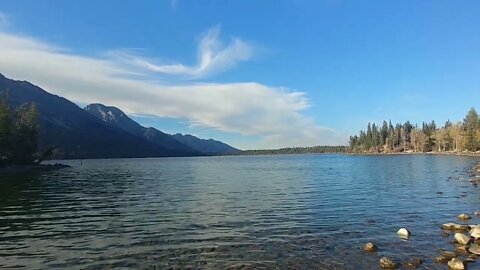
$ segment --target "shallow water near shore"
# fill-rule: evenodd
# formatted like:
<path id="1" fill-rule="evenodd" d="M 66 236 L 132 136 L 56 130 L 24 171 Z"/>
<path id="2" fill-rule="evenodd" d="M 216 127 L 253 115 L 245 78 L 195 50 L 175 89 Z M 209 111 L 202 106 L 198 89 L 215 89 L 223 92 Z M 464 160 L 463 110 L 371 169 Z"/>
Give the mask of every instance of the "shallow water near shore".
<path id="1" fill-rule="evenodd" d="M 377 269 L 379 257 L 387 255 L 401 262 L 414 256 L 425 260 L 422 269 L 447 269 L 433 261 L 439 249 L 453 250 L 451 238 L 441 237 L 441 223 L 456 222 L 457 214 L 480 211 L 480 191 L 469 183 L 469 169 L 479 162 L 479 158 L 450 156 L 410 156 L 285 155 L 281 156 L 256 156 L 94 160 L 63 161 L 73 167 L 56 171 L 22 174 L 0 178 L 0 268 L 53 269 L 169 269 L 224 269 L 229 267 L 267 269 Z M 380 250 L 375 253 L 365 253 L 361 246 L 368 241 L 376 242 Z M 396 232 L 400 227 L 407 227 L 413 234 L 409 240 L 398 239 Z M 474 216 L 468 224 L 480 224 L 480 218 Z M 480 263 L 475 263 L 469 269 L 480 269 Z"/>

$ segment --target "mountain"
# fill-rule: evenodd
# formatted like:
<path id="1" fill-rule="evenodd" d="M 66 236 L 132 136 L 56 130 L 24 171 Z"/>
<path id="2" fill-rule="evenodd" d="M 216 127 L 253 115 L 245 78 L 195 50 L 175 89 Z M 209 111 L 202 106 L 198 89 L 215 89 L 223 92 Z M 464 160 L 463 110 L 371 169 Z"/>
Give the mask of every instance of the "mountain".
<path id="1" fill-rule="evenodd" d="M 0 94 L 7 93 L 9 105 L 14 109 L 24 103 L 35 102 L 39 115 L 39 147 L 42 151 L 54 146 L 54 158 L 109 158 L 132 157 L 153 157 L 176 156 L 192 156 L 195 152 L 184 146 L 180 149 L 168 148 L 151 142 L 117 127 L 108 124 L 64 98 L 49 93 L 37 86 L 25 81 L 18 81 L 9 79 L 0 74 Z"/>
<path id="2" fill-rule="evenodd" d="M 184 135 L 180 134 L 170 135 L 151 127 L 147 128 L 142 126 L 130 118 L 118 108 L 101 104 L 91 104 L 84 108 L 87 111 L 111 126 L 120 128 L 134 135 L 145 138 L 146 140 L 150 142 L 168 149 L 180 149 L 184 151 L 191 151 L 192 153 L 213 154 L 223 154 L 240 152 L 241 151 L 225 143 L 211 139 L 206 140 L 190 135 Z"/>
<path id="3" fill-rule="evenodd" d="M 87 106 L 83 109 L 100 119 L 107 124 L 121 129 L 136 136 L 141 137 L 152 143 L 168 149 L 182 151 L 191 155 L 197 155 L 201 154 L 201 151 L 196 150 L 182 143 L 175 139 L 170 135 L 158 130 L 154 128 L 145 128 L 130 118 L 118 108 L 111 106 L 106 106 L 102 104 L 95 103 Z"/>
<path id="4" fill-rule="evenodd" d="M 206 154 L 229 154 L 241 152 L 241 150 L 235 148 L 229 145 L 222 142 L 211 139 L 205 140 L 207 139 L 201 139 L 197 137 L 188 134 L 184 135 L 178 133 L 173 135 L 173 138 L 194 149 L 202 152 Z"/>

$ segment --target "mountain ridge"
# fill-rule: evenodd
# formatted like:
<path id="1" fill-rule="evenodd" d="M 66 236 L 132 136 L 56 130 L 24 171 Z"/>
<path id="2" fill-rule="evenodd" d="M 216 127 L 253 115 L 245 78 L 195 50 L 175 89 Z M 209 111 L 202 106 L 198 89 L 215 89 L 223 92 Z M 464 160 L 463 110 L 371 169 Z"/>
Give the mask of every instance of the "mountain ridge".
<path id="1" fill-rule="evenodd" d="M 34 103 L 38 111 L 39 136 L 38 141 L 40 151 L 51 149 L 53 153 L 52 159 L 118 158 L 163 157 L 206 155 L 187 147 L 177 149 L 173 147 L 167 147 L 151 142 L 146 139 L 104 122 L 66 98 L 52 94 L 32 83 L 24 80 L 12 80 L 0 73 L 0 94 L 6 95 L 8 104 L 14 109 L 25 103 Z M 181 145 L 181 143 L 175 140 L 176 144 Z"/>
<path id="2" fill-rule="evenodd" d="M 146 139 L 148 141 L 167 148 L 172 147 L 185 150 L 192 151 L 192 153 L 199 153 L 209 155 L 235 153 L 241 151 L 229 145 L 219 141 L 211 139 L 202 139 L 192 135 L 188 134 L 183 135 L 179 133 L 172 135 L 163 132 L 153 127 L 144 127 L 133 120 L 120 109 L 119 108 L 98 103 L 94 103 L 86 106 L 84 110 L 94 115 L 103 121 L 109 124 L 120 128 L 130 133 Z"/>

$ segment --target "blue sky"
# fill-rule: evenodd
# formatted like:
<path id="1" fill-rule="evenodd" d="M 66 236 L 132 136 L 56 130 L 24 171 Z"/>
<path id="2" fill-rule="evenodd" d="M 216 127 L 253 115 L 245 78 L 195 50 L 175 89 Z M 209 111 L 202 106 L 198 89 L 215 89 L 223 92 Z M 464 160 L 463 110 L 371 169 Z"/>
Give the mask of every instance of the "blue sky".
<path id="1" fill-rule="evenodd" d="M 241 148 L 263 148 L 347 143 L 348 136 L 365 127 L 367 122 L 384 120 L 421 122 L 433 120 L 442 123 L 448 119 L 461 120 L 471 106 L 480 108 L 480 2 L 476 1 L 247 1 L 59 1 L 0 1 L 0 72 L 11 78 L 28 80 L 80 104 L 99 102 L 120 107 L 144 125 L 153 126 L 170 133 L 189 133 L 205 138 L 219 139 Z"/>

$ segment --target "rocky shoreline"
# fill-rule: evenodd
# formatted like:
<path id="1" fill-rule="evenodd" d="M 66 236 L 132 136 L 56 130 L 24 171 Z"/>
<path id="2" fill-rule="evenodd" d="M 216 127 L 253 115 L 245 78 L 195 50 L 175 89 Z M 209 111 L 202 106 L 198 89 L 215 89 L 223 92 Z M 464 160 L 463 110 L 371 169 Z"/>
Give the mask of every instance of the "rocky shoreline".
<path id="1" fill-rule="evenodd" d="M 43 172 L 50 171 L 67 168 L 71 167 L 71 166 L 63 164 L 56 163 L 54 164 L 44 164 L 28 165 L 24 165 L 10 166 L 2 168 L 0 168 L 0 175 L 3 174 L 13 174 L 17 173 L 34 172 Z"/>
<path id="2" fill-rule="evenodd" d="M 351 152 L 346 154 L 353 155 L 365 155 L 369 156 L 370 155 L 375 156 L 380 155 L 378 156 L 389 155 L 438 155 L 457 156 L 478 157 L 480 157 L 480 152 L 455 152 L 451 151 L 445 152 L 439 152 L 434 151 L 430 152 L 378 152 L 380 153 L 370 152 L 359 153 Z"/>
<path id="3" fill-rule="evenodd" d="M 438 254 L 433 260 L 435 263 L 447 265 L 449 269 L 456 270 L 464 270 L 468 269 L 468 264 L 475 263 L 480 259 L 480 224 L 468 224 L 474 215 L 480 217 L 480 212 L 473 213 L 461 213 L 456 217 L 457 223 L 452 222 L 443 224 L 440 228 L 441 232 L 440 236 L 448 240 L 447 244 L 451 244 L 451 250 L 440 249 Z M 379 266 L 384 269 L 395 269 L 399 268 L 412 269 L 418 268 L 423 262 L 423 258 L 414 257 L 402 262 L 392 258 L 383 256 L 379 261 Z M 468 181 L 476 188 L 480 182 L 480 162 L 469 172 Z M 368 242 L 363 247 L 364 252 L 376 252 L 381 248 L 372 242 Z M 396 234 L 403 239 L 409 239 L 411 234 L 409 230 L 405 228 L 400 228 Z M 461 176 L 458 181 L 466 181 Z M 432 260 L 432 258 L 427 259 Z"/>

